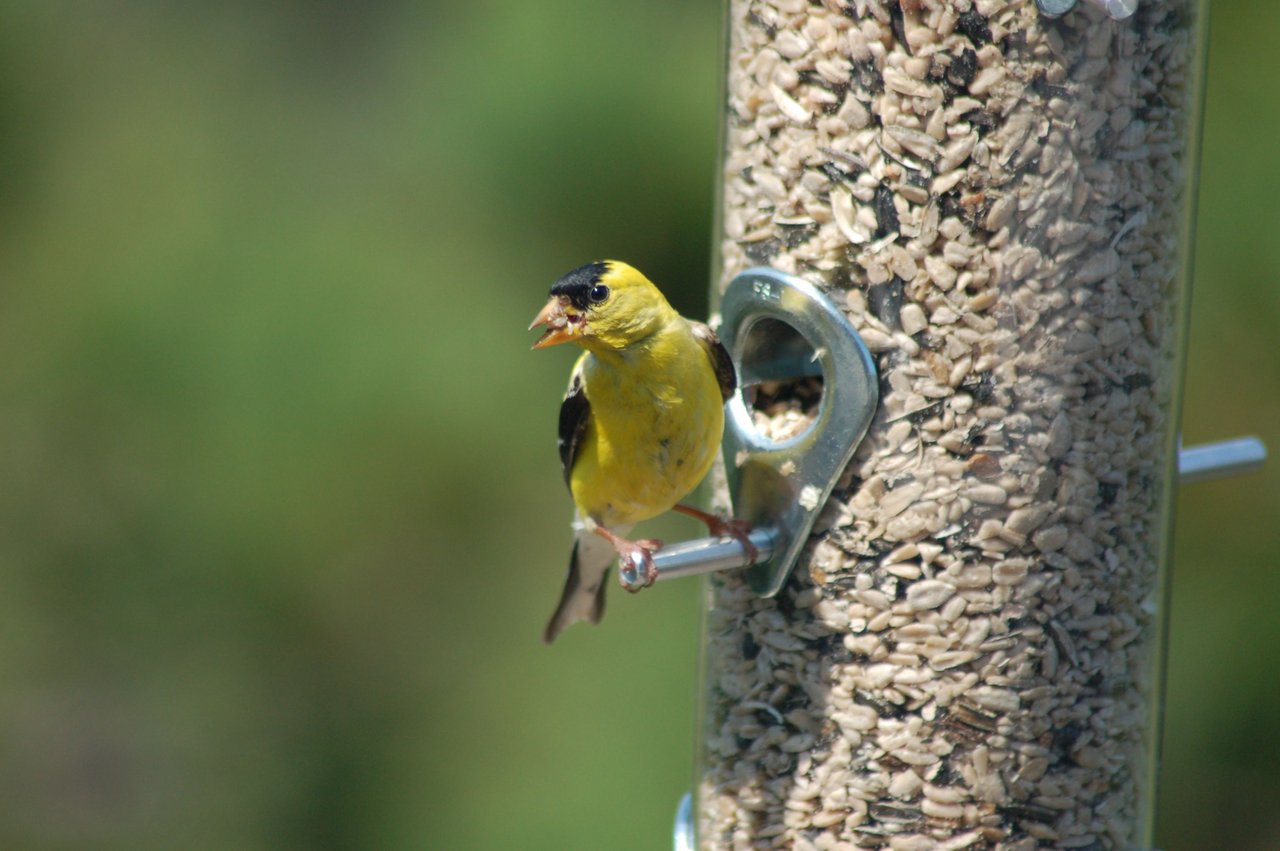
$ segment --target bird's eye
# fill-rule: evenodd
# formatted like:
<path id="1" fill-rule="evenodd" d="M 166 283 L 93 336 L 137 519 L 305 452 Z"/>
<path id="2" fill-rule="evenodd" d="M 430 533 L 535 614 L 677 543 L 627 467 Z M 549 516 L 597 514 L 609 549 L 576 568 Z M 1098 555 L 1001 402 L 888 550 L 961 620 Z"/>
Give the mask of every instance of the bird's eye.
<path id="1" fill-rule="evenodd" d="M 608 298 L 610 291 L 608 287 L 602 284 L 597 284 L 592 287 L 589 292 L 589 298 L 594 303 L 599 303 L 604 301 Z"/>

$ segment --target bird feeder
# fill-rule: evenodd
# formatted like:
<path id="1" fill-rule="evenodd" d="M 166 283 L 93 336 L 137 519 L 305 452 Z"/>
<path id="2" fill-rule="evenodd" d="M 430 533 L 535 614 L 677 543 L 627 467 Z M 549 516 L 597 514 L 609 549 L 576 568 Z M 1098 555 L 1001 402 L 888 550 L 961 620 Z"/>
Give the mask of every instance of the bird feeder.
<path id="1" fill-rule="evenodd" d="M 1204 45 L 1204 9 L 1196 0 L 753 0 L 730 0 L 717 293 L 763 280 L 810 290 L 846 320 L 863 349 L 835 349 L 827 334 L 782 309 L 750 326 L 736 356 L 745 387 L 731 405 L 723 503 L 765 479 L 791 503 L 752 509 L 764 560 L 790 555 L 772 574 L 721 570 L 707 585 L 698 777 L 688 818 L 700 849 L 1147 848 L 1152 840 L 1174 488 Z M 850 443 L 819 471 L 777 457 L 759 474 L 756 456 L 807 441 Z M 830 425 L 832 410 L 866 408 L 865 437 Z M 1188 461 L 1201 473 L 1221 467 L 1224 447 Z M 791 516 L 808 525 L 779 544 Z M 846 392 L 862 380 L 871 401 Z M 695 842 L 682 827 L 678 848 Z"/>

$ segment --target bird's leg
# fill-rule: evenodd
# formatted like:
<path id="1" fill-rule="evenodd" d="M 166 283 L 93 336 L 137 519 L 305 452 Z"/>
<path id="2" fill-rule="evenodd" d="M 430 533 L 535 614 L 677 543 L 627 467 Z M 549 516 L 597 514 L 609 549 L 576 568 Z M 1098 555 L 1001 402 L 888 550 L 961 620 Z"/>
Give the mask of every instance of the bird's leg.
<path id="1" fill-rule="evenodd" d="M 628 540 L 612 532 L 603 526 L 595 525 L 592 531 L 609 542 L 613 546 L 624 566 L 633 566 L 640 575 L 640 581 L 637 585 L 624 581 L 620 571 L 620 582 L 625 589 L 633 593 L 654 584 L 658 577 L 658 571 L 653 559 L 653 553 L 662 548 L 663 542 L 657 539 Z"/>
<path id="2" fill-rule="evenodd" d="M 760 551 L 750 542 L 751 525 L 745 521 L 731 518 L 727 519 L 718 516 L 684 504 L 676 504 L 673 510 L 695 518 L 706 524 L 710 535 L 717 537 L 731 537 L 738 541 L 743 548 L 748 567 L 755 563 Z"/>

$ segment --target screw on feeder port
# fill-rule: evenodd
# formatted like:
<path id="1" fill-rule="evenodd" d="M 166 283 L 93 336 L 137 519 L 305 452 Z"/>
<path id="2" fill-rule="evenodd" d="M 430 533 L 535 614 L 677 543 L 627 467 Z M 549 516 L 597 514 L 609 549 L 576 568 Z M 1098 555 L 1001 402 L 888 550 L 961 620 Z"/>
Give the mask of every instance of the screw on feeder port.
<path id="1" fill-rule="evenodd" d="M 720 337 L 738 369 L 740 389 L 728 402 L 723 451 L 734 517 L 750 523 L 757 556 L 747 573 L 748 584 L 761 596 L 770 597 L 780 590 L 800 554 L 820 510 L 866 432 L 878 403 L 878 384 L 872 357 L 843 311 L 818 288 L 804 279 L 767 268 L 747 269 L 731 281 L 722 299 Z M 747 397 L 751 390 L 766 382 L 785 382 L 820 376 L 823 390 L 811 422 L 798 434 L 776 440 L 757 429 Z M 659 580 L 745 567 L 748 561 L 741 545 L 733 539 L 706 538 L 667 547 L 652 556 Z M 643 565 L 635 560 L 620 566 L 621 583 L 630 590 L 642 586 Z"/>

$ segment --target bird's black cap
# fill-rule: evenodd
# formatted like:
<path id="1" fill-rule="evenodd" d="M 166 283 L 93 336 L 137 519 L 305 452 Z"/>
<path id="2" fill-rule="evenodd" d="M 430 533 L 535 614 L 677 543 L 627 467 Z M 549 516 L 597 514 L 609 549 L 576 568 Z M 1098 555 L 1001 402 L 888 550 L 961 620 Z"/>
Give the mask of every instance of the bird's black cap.
<path id="1" fill-rule="evenodd" d="M 597 261 L 574 269 L 562 276 L 551 288 L 550 293 L 554 296 L 563 296 L 569 299 L 572 305 L 579 310 L 587 310 L 590 304 L 589 294 L 592 287 L 599 283 L 603 276 L 608 272 L 609 264 L 604 261 Z"/>

